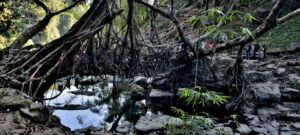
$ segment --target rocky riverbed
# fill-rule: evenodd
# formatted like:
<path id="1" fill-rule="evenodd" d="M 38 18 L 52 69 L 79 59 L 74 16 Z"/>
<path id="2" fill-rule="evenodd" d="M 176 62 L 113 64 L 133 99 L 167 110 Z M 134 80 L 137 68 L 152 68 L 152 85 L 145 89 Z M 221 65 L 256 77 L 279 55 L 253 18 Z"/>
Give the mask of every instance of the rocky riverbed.
<path id="1" fill-rule="evenodd" d="M 51 115 L 43 104 L 37 103 L 32 102 L 30 99 L 26 99 L 23 94 L 16 90 L 7 88 L 1 88 L 0 91 L 0 135 L 15 135 L 24 134 L 28 135 L 49 134 L 70 134 L 69 129 L 60 124 L 60 119 L 55 116 Z"/>
<path id="2" fill-rule="evenodd" d="M 169 87 L 171 82 L 165 78 L 148 78 L 140 76 L 121 82 L 123 79 L 117 79 L 117 84 L 115 88 L 112 87 L 112 83 L 113 77 L 108 77 L 104 83 L 102 77 L 84 77 L 76 86 L 75 84 L 61 92 L 55 87 L 49 90 L 46 94 L 46 99 L 60 94 L 57 98 L 47 101 L 42 104 L 33 102 L 20 92 L 12 89 L 0 89 L 0 134 L 51 134 L 55 133 L 60 134 L 107 134 L 110 130 L 116 134 L 166 134 L 165 129 L 170 125 L 177 127 L 183 126 L 183 120 L 177 117 L 168 111 L 171 106 L 180 106 L 176 92 Z M 209 119 L 214 122 L 214 127 L 207 129 L 201 129 L 201 133 L 206 134 L 220 134 L 222 133 L 240 135 L 249 134 L 296 135 L 300 134 L 300 60 L 299 56 L 291 55 L 293 56 L 278 57 L 270 58 L 264 61 L 259 62 L 254 60 L 244 61 L 245 73 L 245 77 L 248 83 L 246 90 L 245 99 L 238 109 L 239 121 L 239 127 L 234 126 L 234 121 L 220 117 L 210 117 Z M 215 64 L 219 67 L 226 67 L 235 60 L 234 56 L 230 56 L 226 54 L 220 54 L 215 57 Z M 224 80 L 224 69 L 217 69 L 218 80 L 217 84 L 222 84 Z M 224 108 L 218 108 L 220 109 L 224 112 L 232 113 Z M 59 85 L 64 82 L 58 82 Z"/>

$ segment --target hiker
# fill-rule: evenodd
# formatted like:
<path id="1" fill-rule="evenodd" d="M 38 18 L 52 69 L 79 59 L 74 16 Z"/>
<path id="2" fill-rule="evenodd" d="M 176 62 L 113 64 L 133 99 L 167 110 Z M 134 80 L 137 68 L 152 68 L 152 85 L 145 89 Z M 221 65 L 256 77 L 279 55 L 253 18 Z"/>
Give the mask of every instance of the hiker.
<path id="1" fill-rule="evenodd" d="M 207 50 L 214 50 L 214 46 L 213 42 L 209 41 L 207 41 L 206 44 L 205 48 L 207 48 Z"/>
<path id="2" fill-rule="evenodd" d="M 266 52 L 266 48 L 263 46 L 259 51 L 259 60 L 264 60 L 265 58 Z"/>
<path id="3" fill-rule="evenodd" d="M 250 44 L 246 46 L 246 59 L 249 60 L 250 60 L 251 56 L 251 52 L 252 44 L 251 46 Z"/>
<path id="4" fill-rule="evenodd" d="M 260 56 L 259 51 L 261 47 L 258 42 L 254 45 L 253 54 L 255 56 L 253 56 L 255 60 L 258 60 L 259 58 L 259 54 Z"/>

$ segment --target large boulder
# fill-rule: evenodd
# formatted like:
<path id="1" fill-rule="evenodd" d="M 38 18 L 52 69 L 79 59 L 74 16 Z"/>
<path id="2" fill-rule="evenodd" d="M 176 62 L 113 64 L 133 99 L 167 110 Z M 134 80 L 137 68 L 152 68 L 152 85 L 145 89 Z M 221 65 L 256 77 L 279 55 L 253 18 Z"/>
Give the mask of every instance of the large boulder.
<path id="1" fill-rule="evenodd" d="M 254 83 L 263 82 L 267 82 L 272 76 L 271 72 L 268 71 L 262 72 L 257 71 L 253 70 L 249 70 L 251 71 L 246 71 L 245 74 L 246 78 L 251 82 Z"/>
<path id="2" fill-rule="evenodd" d="M 118 133 L 127 134 L 131 131 L 132 123 L 131 123 L 127 121 L 123 121 L 116 129 L 116 130 Z"/>
<path id="3" fill-rule="evenodd" d="M 164 91 L 157 89 L 152 89 L 149 96 L 151 98 L 172 98 L 174 95 L 172 92 Z"/>
<path id="4" fill-rule="evenodd" d="M 240 124 L 240 126 L 236 129 L 237 131 L 238 132 L 242 134 L 249 134 L 253 131 L 252 130 L 247 124 Z"/>
<path id="5" fill-rule="evenodd" d="M 274 70 L 273 74 L 275 75 L 273 76 L 280 77 L 284 76 L 288 73 L 287 72 L 286 68 L 276 68 L 278 69 Z"/>
<path id="6" fill-rule="evenodd" d="M 279 103 L 281 100 L 281 95 L 280 91 L 279 86 L 278 84 L 268 83 L 255 83 L 257 84 L 252 84 L 252 86 L 250 88 L 254 95 L 254 99 L 257 105 L 266 105 L 274 103 Z"/>
<path id="7" fill-rule="evenodd" d="M 157 89 L 165 90 L 167 91 L 171 90 L 171 80 L 166 78 L 157 78 L 153 80 L 151 86 L 152 84 L 152 88 Z"/>
<path id="8" fill-rule="evenodd" d="M 32 101 L 28 99 L 26 99 L 24 95 L 20 92 L 17 90 L 9 88 L 1 88 L 0 91 L 0 110 L 7 109 L 17 109 L 25 106 L 29 106 L 30 103 L 32 103 Z"/>
<path id="9" fill-rule="evenodd" d="M 149 132 L 163 130 L 169 125 L 177 126 L 181 126 L 183 125 L 183 121 L 181 119 L 174 117 L 166 115 L 159 115 L 151 114 L 153 115 L 148 115 L 140 117 L 140 118 L 136 124 L 135 127 L 137 131 L 142 132 Z"/>
<path id="10" fill-rule="evenodd" d="M 300 76 L 299 76 L 296 74 L 289 74 L 287 80 L 287 82 L 286 82 L 289 87 L 291 88 L 300 89 Z"/>
<path id="11" fill-rule="evenodd" d="M 38 123 L 44 123 L 48 121 L 49 120 L 49 116 L 50 114 L 46 107 L 43 104 L 39 103 L 31 103 L 29 107 L 21 108 L 20 110 L 21 114 L 22 114 L 27 117 L 28 117 L 34 121 Z"/>
<path id="12" fill-rule="evenodd" d="M 135 77 L 134 78 L 134 83 L 143 87 L 146 88 L 148 87 L 148 84 L 149 80 L 148 82 L 149 79 L 143 76 L 137 76 Z"/>

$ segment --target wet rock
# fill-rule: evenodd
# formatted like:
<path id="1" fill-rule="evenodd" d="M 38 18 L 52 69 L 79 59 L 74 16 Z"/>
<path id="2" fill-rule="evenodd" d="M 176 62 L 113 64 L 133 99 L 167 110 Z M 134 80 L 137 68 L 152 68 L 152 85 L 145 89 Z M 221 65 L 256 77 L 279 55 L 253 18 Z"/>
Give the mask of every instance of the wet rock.
<path id="1" fill-rule="evenodd" d="M 262 125 L 258 125 L 251 127 L 254 133 L 255 132 L 257 134 L 262 134 L 266 135 L 269 134 L 267 129 Z"/>
<path id="2" fill-rule="evenodd" d="M 251 103 L 242 103 L 240 107 L 239 108 L 239 112 L 241 112 L 243 114 L 251 114 L 255 113 L 255 107 L 256 107 L 253 103 L 249 102 Z"/>
<path id="3" fill-rule="evenodd" d="M 143 116 L 139 119 L 135 126 L 136 130 L 142 132 L 149 132 L 161 130 L 165 129 L 167 125 L 180 126 L 184 123 L 183 122 L 181 119 L 174 117 L 166 115 L 158 115 L 152 114 L 154 115 L 149 115 Z"/>
<path id="4" fill-rule="evenodd" d="M 130 132 L 132 124 L 130 122 L 126 121 L 124 121 L 121 125 L 116 128 L 116 131 L 123 134 L 126 134 Z"/>
<path id="5" fill-rule="evenodd" d="M 291 127 L 297 130 L 300 130 L 300 122 L 295 123 L 291 124 Z"/>
<path id="6" fill-rule="evenodd" d="M 27 99 L 17 90 L 9 88 L 1 88 L 0 91 L 0 110 L 13 109 L 17 109 L 25 106 L 29 106 L 30 103 L 32 103 L 32 101 L 28 99 Z"/>
<path id="7" fill-rule="evenodd" d="M 92 96 L 96 95 L 97 92 L 95 91 L 82 90 L 78 90 L 76 91 L 69 91 L 69 93 L 71 93 L 75 95 L 81 95 Z"/>
<path id="8" fill-rule="evenodd" d="M 263 72 L 255 71 L 247 71 L 246 73 L 245 71 L 246 78 L 252 82 L 252 83 L 261 82 L 267 82 L 269 78 L 273 75 L 271 75 L 271 72 L 267 71 Z"/>
<path id="9" fill-rule="evenodd" d="M 171 88 L 171 83 L 169 79 L 163 78 L 157 78 L 159 79 L 154 79 L 151 85 L 152 85 L 152 88 L 157 89 L 159 89 L 169 91 Z"/>
<path id="10" fill-rule="evenodd" d="M 53 109 L 58 110 L 84 110 L 89 109 L 90 106 L 87 106 L 79 104 L 67 104 L 63 106 L 48 106 L 46 107 L 52 110 L 55 110 Z"/>
<path id="11" fill-rule="evenodd" d="M 300 98 L 300 90 L 295 89 L 291 88 L 286 88 L 282 90 L 281 89 L 282 98 L 283 100 L 288 101 L 298 101 Z"/>
<path id="12" fill-rule="evenodd" d="M 133 84 L 129 86 L 130 92 L 131 97 L 134 99 L 140 100 L 144 98 L 146 93 L 146 91 L 142 86 L 135 84 Z"/>
<path id="13" fill-rule="evenodd" d="M 210 130 L 204 132 L 203 134 L 208 135 L 219 135 L 220 134 L 233 135 L 233 129 L 229 127 L 217 127 L 215 128 L 214 128 Z"/>
<path id="14" fill-rule="evenodd" d="M 288 108 L 289 108 L 290 111 L 288 112 L 292 112 L 292 111 L 296 112 L 300 112 L 300 103 L 298 102 L 283 102 L 283 105 Z"/>
<path id="15" fill-rule="evenodd" d="M 101 81 L 100 77 L 96 76 L 85 76 L 79 79 L 79 84 L 84 85 L 92 85 L 100 82 Z"/>
<path id="16" fill-rule="evenodd" d="M 46 107 L 39 103 L 33 103 L 29 105 L 31 106 L 30 107 L 22 108 L 20 110 L 21 114 L 22 114 L 30 118 L 36 122 L 39 123 L 43 123 L 47 121 L 48 121 L 49 116 L 49 112 L 46 108 Z"/>
<path id="17" fill-rule="evenodd" d="M 279 103 L 281 100 L 281 95 L 280 91 L 279 86 L 278 84 L 266 83 L 256 83 L 258 84 L 253 84 L 250 89 L 253 91 L 255 100 L 258 105 L 267 105 L 273 103 Z"/>
<path id="18" fill-rule="evenodd" d="M 91 134 L 92 132 L 101 131 L 102 129 L 103 128 L 99 128 L 92 126 L 91 126 L 84 128 L 75 130 L 74 132 L 77 134 Z"/>
<path id="19" fill-rule="evenodd" d="M 254 115 L 249 115 L 247 114 L 245 115 L 247 123 L 251 126 L 254 125 L 259 125 L 260 124 L 260 120 L 259 120 L 258 116 Z"/>
<path id="20" fill-rule="evenodd" d="M 287 72 L 286 68 L 279 68 L 275 70 L 273 74 L 275 75 L 273 76 L 281 77 L 287 74 Z"/>
<path id="21" fill-rule="evenodd" d="M 269 134 L 274 135 L 279 135 L 278 130 L 279 132 L 279 126 L 280 126 L 279 122 L 278 122 L 275 120 L 272 121 L 267 123 L 264 123 L 264 127 L 267 129 Z"/>
<path id="22" fill-rule="evenodd" d="M 148 78 L 147 78 L 143 76 L 138 76 L 134 77 L 134 83 L 141 86 L 145 88 L 147 88 L 148 84 Z"/>
<path id="23" fill-rule="evenodd" d="M 300 76 L 299 76 L 296 74 L 289 74 L 287 80 L 288 85 L 287 83 L 287 85 L 291 88 L 298 89 L 300 89 Z"/>
<path id="24" fill-rule="evenodd" d="M 238 132 L 242 134 L 248 134 L 252 132 L 252 130 L 248 125 L 244 124 L 240 124 L 240 127 L 236 129 L 237 131 Z"/>
<path id="25" fill-rule="evenodd" d="M 264 121 L 268 121 L 270 119 L 276 119 L 280 117 L 280 112 L 274 108 L 266 107 L 261 108 L 257 109 L 257 113 L 260 119 L 260 120 Z"/>
<path id="26" fill-rule="evenodd" d="M 149 98 L 169 98 L 174 96 L 175 95 L 171 92 L 164 91 L 157 89 L 152 89 L 149 96 L 151 97 Z"/>
<path id="27" fill-rule="evenodd" d="M 287 113 L 289 114 L 282 115 L 281 118 L 282 119 L 287 121 L 291 121 L 300 122 L 300 114 L 292 113 Z"/>

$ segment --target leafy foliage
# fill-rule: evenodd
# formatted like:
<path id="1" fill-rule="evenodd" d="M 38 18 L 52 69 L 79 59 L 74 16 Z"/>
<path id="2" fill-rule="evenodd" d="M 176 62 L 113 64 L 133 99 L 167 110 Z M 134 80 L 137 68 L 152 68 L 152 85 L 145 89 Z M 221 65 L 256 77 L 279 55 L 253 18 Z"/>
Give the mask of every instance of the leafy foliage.
<path id="1" fill-rule="evenodd" d="M 189 115 L 188 113 L 181 109 L 174 107 L 172 107 L 172 112 L 173 112 L 180 117 L 184 121 L 184 125 L 183 127 L 179 127 L 169 126 L 167 129 L 167 133 L 170 134 L 180 135 L 191 134 L 203 134 L 203 130 L 208 130 L 213 128 L 215 124 L 215 122 L 211 117 L 210 119 L 209 114 L 205 113 L 207 115 L 203 116 L 199 116 L 198 114 L 193 115 Z M 217 105 L 219 106 L 223 104 L 227 101 L 229 97 L 225 96 L 218 95 L 217 93 L 210 91 L 205 90 L 205 89 L 198 86 L 194 87 L 196 88 L 185 88 L 179 89 L 179 92 L 180 98 L 184 99 L 184 101 L 188 104 L 195 106 L 196 105 L 200 105 L 204 107 L 211 105 Z"/>
<path id="2" fill-rule="evenodd" d="M 255 22 L 255 21 L 259 21 L 258 19 L 249 13 L 243 12 L 239 10 L 232 10 L 225 13 L 220 9 L 216 8 L 212 8 L 208 10 L 206 14 L 203 14 L 199 16 L 193 16 L 189 18 L 187 22 L 190 23 L 193 27 L 197 27 L 202 26 L 202 32 L 205 33 L 210 33 L 212 38 L 213 39 L 218 42 L 226 42 L 234 39 L 241 36 L 246 37 L 250 36 L 255 39 L 253 32 L 248 27 L 244 27 L 247 26 Z M 233 29 L 227 29 L 219 28 L 215 27 L 220 23 L 227 24 L 234 22 L 238 22 L 236 21 L 242 21 L 244 26 L 242 27 L 241 27 L 240 31 L 237 31 Z"/>
<path id="3" fill-rule="evenodd" d="M 219 106 L 223 104 L 227 101 L 229 97 L 227 96 L 223 96 L 219 95 L 215 92 L 211 91 L 205 91 L 203 88 L 199 87 L 195 87 L 194 89 L 186 88 L 179 89 L 180 98 L 184 99 L 187 104 L 190 104 L 194 106 L 197 105 L 201 105 L 204 107 L 211 105 L 217 105 Z"/>

